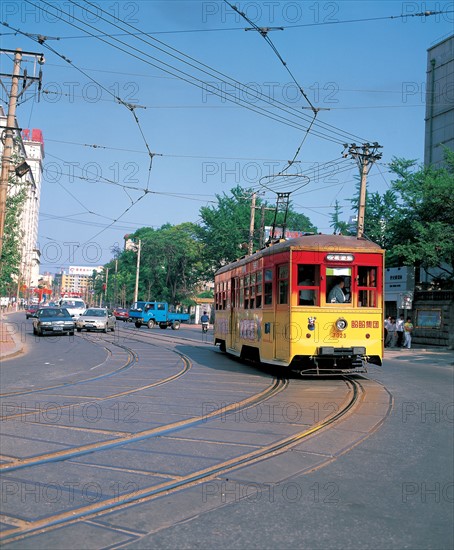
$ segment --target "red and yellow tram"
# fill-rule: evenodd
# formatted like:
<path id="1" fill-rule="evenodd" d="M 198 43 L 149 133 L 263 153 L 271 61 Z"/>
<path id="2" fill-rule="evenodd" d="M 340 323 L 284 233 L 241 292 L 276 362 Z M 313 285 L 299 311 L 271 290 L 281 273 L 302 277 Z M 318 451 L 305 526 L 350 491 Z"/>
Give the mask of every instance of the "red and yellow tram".
<path id="1" fill-rule="evenodd" d="M 286 367 L 308 374 L 365 372 L 368 362 L 381 365 L 383 354 L 383 273 L 384 251 L 377 245 L 363 238 L 335 235 L 308 235 L 276 243 L 221 268 L 215 275 L 215 344 L 219 344 L 221 350 L 242 358 Z"/>

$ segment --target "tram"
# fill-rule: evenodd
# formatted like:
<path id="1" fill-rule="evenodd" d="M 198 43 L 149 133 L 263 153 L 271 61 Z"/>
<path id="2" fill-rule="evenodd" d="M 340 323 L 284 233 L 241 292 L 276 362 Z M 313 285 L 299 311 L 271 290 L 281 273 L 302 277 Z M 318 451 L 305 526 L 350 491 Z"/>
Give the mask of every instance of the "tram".
<path id="1" fill-rule="evenodd" d="M 384 249 L 364 238 L 336 235 L 310 234 L 293 239 L 282 240 L 220 268 L 215 275 L 215 328 L 214 341 L 222 351 L 244 359 L 286 367 L 298 371 L 301 375 L 346 374 L 367 371 L 367 363 L 381 365 L 383 354 L 383 283 Z"/>

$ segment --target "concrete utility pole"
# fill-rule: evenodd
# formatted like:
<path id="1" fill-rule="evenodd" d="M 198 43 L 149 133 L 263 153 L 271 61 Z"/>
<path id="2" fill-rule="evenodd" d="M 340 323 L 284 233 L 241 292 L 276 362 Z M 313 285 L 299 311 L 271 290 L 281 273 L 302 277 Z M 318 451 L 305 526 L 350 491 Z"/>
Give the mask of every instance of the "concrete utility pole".
<path id="1" fill-rule="evenodd" d="M 105 306 L 107 303 L 107 296 L 108 282 L 109 268 L 106 268 L 105 288 L 104 294 L 104 298 Z"/>
<path id="2" fill-rule="evenodd" d="M 366 143 L 361 146 L 354 144 L 349 145 L 345 143 L 344 148 L 343 157 L 345 158 L 350 155 L 352 159 L 356 160 L 360 173 L 361 180 L 360 187 L 360 192 L 358 208 L 357 234 L 357 238 L 361 238 L 364 233 L 364 225 L 366 202 L 366 196 L 367 176 L 374 162 L 378 160 L 382 157 L 382 153 L 377 150 L 382 147 L 376 142 L 372 144 Z"/>
<path id="3" fill-rule="evenodd" d="M 116 257 L 115 262 L 115 267 L 114 286 L 114 307 L 116 308 L 118 304 L 117 303 L 117 283 L 118 265 L 118 260 Z"/>
<path id="4" fill-rule="evenodd" d="M 15 119 L 17 103 L 18 99 L 33 82 L 38 81 L 38 88 L 40 90 L 42 75 L 40 70 L 38 77 L 28 76 L 25 70 L 23 75 L 20 74 L 22 57 L 27 56 L 38 57 L 38 62 L 40 65 L 44 64 L 44 55 L 33 52 L 24 52 L 19 48 L 15 50 L 9 50 L 1 49 L 0 53 L 14 54 L 14 66 L 12 75 L 0 74 L 0 76 L 12 78 L 8 107 L 7 120 L 6 128 L 3 128 L 2 135 L 2 140 L 4 144 L 2 159 L 2 166 L 0 180 L 0 258 L 2 254 L 4 239 L 4 230 L 6 215 L 6 203 L 8 187 L 8 183 L 14 151 L 14 131 L 18 130 Z M 23 80 L 22 90 L 19 93 L 19 79 Z"/>
<path id="5" fill-rule="evenodd" d="M 4 146 L 2 158 L 2 166 L 0 182 L 0 256 L 1 258 L 3 248 L 5 220 L 6 216 L 6 201 L 10 168 L 12 160 L 14 144 L 13 133 L 13 129 L 16 125 L 15 120 L 16 109 L 18 97 L 18 87 L 21 64 L 22 56 L 21 50 L 17 50 L 14 59 L 14 65 L 9 101 L 6 128 L 4 132 Z"/>
<path id="6" fill-rule="evenodd" d="M 138 292 L 139 278 L 140 266 L 141 246 L 141 241 L 139 238 L 138 243 L 137 257 L 136 274 L 135 288 L 134 297 L 134 302 L 138 302 Z"/>
<path id="7" fill-rule="evenodd" d="M 254 230 L 255 220 L 256 198 L 257 196 L 255 192 L 252 195 L 251 199 L 251 203 L 250 226 L 249 230 L 248 251 L 248 255 L 252 255 L 253 251 L 253 246 Z"/>

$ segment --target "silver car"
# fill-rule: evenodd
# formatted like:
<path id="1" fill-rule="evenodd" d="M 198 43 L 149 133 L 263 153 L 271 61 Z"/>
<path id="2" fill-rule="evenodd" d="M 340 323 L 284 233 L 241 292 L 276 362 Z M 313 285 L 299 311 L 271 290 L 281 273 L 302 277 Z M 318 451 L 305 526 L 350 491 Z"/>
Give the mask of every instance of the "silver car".
<path id="1" fill-rule="evenodd" d="M 116 319 L 112 311 L 105 308 L 89 308 L 81 315 L 80 315 L 76 321 L 76 328 L 77 332 L 81 332 L 82 330 L 93 331 L 102 331 L 106 334 L 109 329 L 114 332 L 116 324 Z"/>

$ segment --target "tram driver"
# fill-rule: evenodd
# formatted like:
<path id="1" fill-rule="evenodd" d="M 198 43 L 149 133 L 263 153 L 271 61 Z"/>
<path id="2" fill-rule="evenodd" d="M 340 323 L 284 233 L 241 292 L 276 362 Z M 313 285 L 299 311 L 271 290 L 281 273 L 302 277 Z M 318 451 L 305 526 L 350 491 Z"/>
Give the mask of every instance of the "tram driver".
<path id="1" fill-rule="evenodd" d="M 334 280 L 334 285 L 329 292 L 327 302 L 330 303 L 343 303 L 347 301 L 346 295 L 344 294 L 345 282 L 344 278 L 339 277 Z"/>

